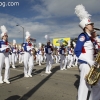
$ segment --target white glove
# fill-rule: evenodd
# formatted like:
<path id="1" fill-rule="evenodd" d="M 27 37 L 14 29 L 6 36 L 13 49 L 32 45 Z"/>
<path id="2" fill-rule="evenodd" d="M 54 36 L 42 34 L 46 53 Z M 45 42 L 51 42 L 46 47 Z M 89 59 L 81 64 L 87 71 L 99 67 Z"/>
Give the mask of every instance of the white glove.
<path id="1" fill-rule="evenodd" d="M 6 45 L 6 49 L 10 48 L 9 44 L 7 47 Z"/>
<path id="2" fill-rule="evenodd" d="M 0 49 L 1 51 L 5 50 L 9 48 L 9 46 L 5 46 L 7 47 L 4 47 Z"/>

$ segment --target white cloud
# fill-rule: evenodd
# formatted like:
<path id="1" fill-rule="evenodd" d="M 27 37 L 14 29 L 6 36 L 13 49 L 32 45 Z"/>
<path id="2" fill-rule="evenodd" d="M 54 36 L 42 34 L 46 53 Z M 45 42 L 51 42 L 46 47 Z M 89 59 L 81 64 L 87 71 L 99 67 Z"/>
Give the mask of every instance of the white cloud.
<path id="1" fill-rule="evenodd" d="M 9 38 L 10 42 L 13 38 L 15 38 L 19 41 L 22 41 L 23 35 L 23 31 L 21 27 L 16 26 L 17 23 L 23 26 L 25 30 L 24 30 L 25 32 L 28 31 L 30 32 L 32 37 L 36 38 L 38 42 L 45 42 L 44 36 L 47 34 L 52 38 L 63 37 L 76 37 L 83 31 L 78 27 L 78 23 L 76 23 L 74 22 L 67 25 L 47 25 L 43 23 L 35 22 L 34 23 L 32 19 L 30 19 L 30 22 L 28 19 L 24 19 L 18 18 L 5 14 L 0 14 L 0 20 L 1 18 L 0 25 L 5 25 L 7 28 L 9 36 L 10 40 Z M 99 22 L 95 22 L 95 24 L 99 27 L 100 27 L 100 23 Z"/>
<path id="2" fill-rule="evenodd" d="M 83 4 L 88 12 L 91 14 L 98 13 L 100 8 L 99 5 L 100 0 L 99 2 L 99 0 L 90 0 L 92 1 L 88 0 L 40 0 L 42 1 L 42 5 L 36 5 L 32 7 L 32 9 L 41 13 L 42 15 L 48 17 L 49 16 L 53 17 L 54 16 L 58 17 L 56 16 L 71 16 L 76 15 L 74 13 L 74 9 L 76 5 L 81 4 Z"/>

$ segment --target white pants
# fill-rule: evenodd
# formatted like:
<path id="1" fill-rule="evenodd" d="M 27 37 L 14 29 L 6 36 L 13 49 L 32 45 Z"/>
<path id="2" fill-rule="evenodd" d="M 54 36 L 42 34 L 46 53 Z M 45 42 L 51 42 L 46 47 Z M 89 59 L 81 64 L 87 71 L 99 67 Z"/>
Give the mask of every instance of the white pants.
<path id="1" fill-rule="evenodd" d="M 54 62 L 54 57 L 52 53 L 51 55 L 52 59 L 52 64 L 54 64 L 55 60 Z"/>
<path id="2" fill-rule="evenodd" d="M 36 54 L 36 64 L 38 62 L 39 58 L 38 54 Z"/>
<path id="3" fill-rule="evenodd" d="M 58 55 L 55 55 L 56 63 L 58 63 L 59 62 Z"/>
<path id="4" fill-rule="evenodd" d="M 22 63 L 22 56 L 23 55 L 19 54 L 19 63 Z"/>
<path id="5" fill-rule="evenodd" d="M 14 53 L 12 53 L 12 64 L 14 67 L 17 60 L 16 54 Z"/>
<path id="6" fill-rule="evenodd" d="M 65 60 L 64 63 L 65 61 L 63 69 L 66 69 L 66 67 L 68 63 L 68 56 L 65 56 Z"/>
<path id="7" fill-rule="evenodd" d="M 72 65 L 73 61 L 73 56 L 72 55 L 68 55 L 68 59 L 69 63 L 68 67 L 69 69 Z"/>
<path id="8" fill-rule="evenodd" d="M 52 58 L 51 54 L 46 54 L 47 61 L 46 68 L 46 72 L 50 72 L 51 70 Z"/>
<path id="9" fill-rule="evenodd" d="M 39 64 L 40 66 L 43 60 L 43 58 L 42 54 L 39 54 L 38 56 Z"/>
<path id="10" fill-rule="evenodd" d="M 31 75 L 34 64 L 34 62 L 33 55 L 31 53 L 27 52 L 25 52 L 24 55 L 24 75 L 28 75 L 26 74 Z"/>
<path id="11" fill-rule="evenodd" d="M 61 60 L 60 65 L 60 69 L 63 69 L 65 64 L 64 65 L 65 59 L 65 55 L 62 55 L 61 53 L 60 58 Z"/>
<path id="12" fill-rule="evenodd" d="M 46 60 L 46 54 L 44 52 L 43 59 L 45 63 Z"/>
<path id="13" fill-rule="evenodd" d="M 80 75 L 80 82 L 78 90 L 78 100 L 87 100 L 87 96 L 89 88 L 88 89 L 89 85 L 87 84 L 86 83 L 85 78 L 88 73 L 89 73 L 90 69 L 89 65 L 84 63 L 79 65 Z"/>
<path id="14" fill-rule="evenodd" d="M 71 56 L 73 56 L 68 54 L 68 68 L 72 67 L 70 65 L 69 67 L 71 60 Z"/>
<path id="15" fill-rule="evenodd" d="M 22 62 L 24 62 L 24 54 L 20 55 L 22 56 Z"/>
<path id="16" fill-rule="evenodd" d="M 12 60 L 12 56 L 13 55 L 9 54 L 9 61 L 11 65 Z"/>
<path id="17" fill-rule="evenodd" d="M 10 68 L 9 57 L 9 53 L 0 53 L 0 81 L 2 81 L 2 69 L 4 65 L 5 62 L 5 69 L 4 80 L 8 80 L 9 78 Z"/>

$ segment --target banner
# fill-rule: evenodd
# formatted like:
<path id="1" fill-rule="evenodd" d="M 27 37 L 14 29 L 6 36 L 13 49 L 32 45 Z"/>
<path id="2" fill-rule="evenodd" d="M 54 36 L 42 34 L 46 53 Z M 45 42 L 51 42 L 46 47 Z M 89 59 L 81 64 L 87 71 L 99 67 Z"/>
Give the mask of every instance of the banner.
<path id="1" fill-rule="evenodd" d="M 54 38 L 53 41 L 53 45 L 56 46 L 60 46 L 60 41 L 63 42 L 64 45 L 67 45 L 69 40 L 71 39 L 69 38 Z"/>

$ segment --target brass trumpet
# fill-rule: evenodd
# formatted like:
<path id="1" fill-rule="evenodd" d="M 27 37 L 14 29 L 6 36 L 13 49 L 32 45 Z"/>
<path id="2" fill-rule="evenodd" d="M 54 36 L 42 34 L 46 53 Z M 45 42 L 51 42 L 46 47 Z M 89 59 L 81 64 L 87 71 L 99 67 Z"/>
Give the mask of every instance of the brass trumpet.
<path id="1" fill-rule="evenodd" d="M 100 29 L 98 28 L 94 28 L 94 30 L 100 31 Z"/>

